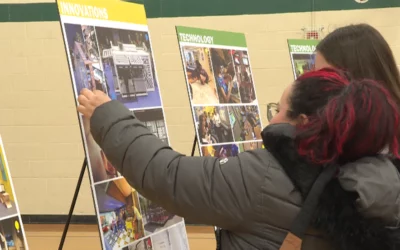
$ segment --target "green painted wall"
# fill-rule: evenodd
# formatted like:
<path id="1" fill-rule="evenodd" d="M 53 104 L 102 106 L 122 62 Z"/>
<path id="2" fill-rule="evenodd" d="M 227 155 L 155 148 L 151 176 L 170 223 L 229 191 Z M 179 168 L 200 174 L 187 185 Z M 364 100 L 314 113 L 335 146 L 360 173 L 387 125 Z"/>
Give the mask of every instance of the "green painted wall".
<path id="1" fill-rule="evenodd" d="M 400 7 L 400 0 L 370 0 L 366 3 L 360 4 L 352 0 L 199 0 L 144 0 L 148 18 L 173 17 L 206 16 L 227 15 L 259 14 L 286 13 L 315 11 L 338 10 L 367 9 L 378 8 Z M 55 3 L 33 3 L 31 4 L 0 4 L 0 22 L 19 22 L 42 21 L 58 21 L 58 15 Z M 133 2 L 141 2 L 141 0 L 125 0 Z"/>

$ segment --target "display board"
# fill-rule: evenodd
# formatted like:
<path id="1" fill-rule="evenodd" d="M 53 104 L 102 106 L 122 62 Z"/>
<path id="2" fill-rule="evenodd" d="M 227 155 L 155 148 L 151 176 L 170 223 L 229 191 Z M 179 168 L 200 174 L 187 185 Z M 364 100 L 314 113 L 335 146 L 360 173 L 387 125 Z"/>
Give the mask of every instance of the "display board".
<path id="1" fill-rule="evenodd" d="M 180 26 L 176 28 L 186 80 L 200 152 L 202 156 L 224 157 L 235 156 L 241 152 L 262 147 L 262 140 L 261 136 L 262 126 L 254 81 L 246 41 L 244 34 L 221 31 L 209 30 Z"/>
<path id="2" fill-rule="evenodd" d="M 57 1 L 73 86 L 74 93 L 76 99 L 81 90 L 85 88 L 104 91 L 111 99 L 120 101 L 157 136 L 165 142 L 169 143 L 163 108 L 146 18 L 144 5 L 116 0 L 73 0 L 63 1 Z M 116 170 L 107 159 L 103 151 L 96 143 L 90 133 L 90 128 L 88 120 L 79 115 L 86 156 L 88 160 L 89 173 L 96 214 L 97 214 L 103 250 L 127 249 L 168 249 L 185 250 L 189 248 L 183 219 L 168 212 L 161 207 L 142 197 Z M 159 241 L 160 237 L 167 237 L 166 241 Z"/>
<path id="3" fill-rule="evenodd" d="M 29 250 L 19 208 L 9 167 L 4 148 L 3 142 L 0 136 L 0 139 L 0 200 L 0 249 L 14 249 Z"/>
<path id="4" fill-rule="evenodd" d="M 289 39 L 288 41 L 289 51 L 292 65 L 293 73 L 296 80 L 300 75 L 301 75 L 314 69 L 315 65 L 315 51 L 316 47 L 320 40 L 311 40 L 293 39 Z"/>

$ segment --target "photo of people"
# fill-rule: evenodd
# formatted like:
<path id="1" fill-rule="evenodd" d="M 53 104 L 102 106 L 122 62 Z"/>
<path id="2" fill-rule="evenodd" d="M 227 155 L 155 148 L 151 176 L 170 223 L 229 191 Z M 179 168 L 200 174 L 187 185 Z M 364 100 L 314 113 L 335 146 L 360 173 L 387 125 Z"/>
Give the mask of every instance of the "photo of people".
<path id="1" fill-rule="evenodd" d="M 14 193 L 13 192 L 13 188 L 9 174 L 9 171 L 7 163 L 5 160 L 4 155 L 4 151 L 3 153 L 1 146 L 0 149 L 0 158 L 1 156 L 0 165 L 0 219 L 6 217 L 12 216 L 17 214 L 17 209 L 15 201 Z"/>
<path id="2" fill-rule="evenodd" d="M 103 238 L 106 250 L 120 249 L 145 236 L 144 231 L 143 217 L 140 211 L 139 195 L 136 190 L 133 189 L 123 177 L 106 183 L 102 183 L 95 186 L 96 197 L 102 229 Z"/>
<path id="3" fill-rule="evenodd" d="M 182 50 L 185 70 L 186 72 L 187 80 L 191 97 L 192 104 L 218 104 L 219 102 L 216 83 L 213 76 L 213 72 L 211 67 L 211 63 L 210 52 L 208 48 L 192 47 L 183 47 Z"/>
<path id="4" fill-rule="evenodd" d="M 239 152 L 239 150 L 238 145 L 234 144 L 230 144 L 226 145 L 222 145 L 206 146 L 202 147 L 202 156 L 207 156 L 220 158 L 224 158 L 228 157 L 237 156 Z"/>
<path id="5" fill-rule="evenodd" d="M 175 226 L 151 236 L 153 249 L 151 250 L 188 250 L 189 248 L 187 240 L 187 236 L 184 223 L 180 223 Z"/>
<path id="6" fill-rule="evenodd" d="M 99 55 L 98 46 L 95 33 L 93 26 L 84 26 L 73 24 L 65 24 L 64 26 L 66 34 L 67 43 L 72 65 L 73 77 L 75 82 L 77 93 L 78 95 L 83 88 L 87 88 L 91 90 L 100 90 L 107 93 L 107 88 L 104 76 L 103 67 Z"/>
<path id="7" fill-rule="evenodd" d="M 203 107 L 194 107 L 194 114 L 196 125 L 198 132 L 199 139 L 200 144 L 215 144 L 229 142 L 233 142 L 233 138 L 231 126 L 229 118 L 228 107 L 212 106 L 205 106 Z"/>
<path id="8" fill-rule="evenodd" d="M 25 245 L 26 243 L 24 239 L 25 238 L 24 233 L 21 227 L 21 222 L 17 216 L 13 217 L 0 221 L 0 249 L 16 250 L 16 249 L 20 250 L 24 250 L 28 248 Z"/>
<path id="9" fill-rule="evenodd" d="M 139 31 L 127 30 L 99 27 L 95 27 L 100 52 L 104 67 L 106 81 L 109 89 L 108 92 L 111 99 L 118 100 L 125 104 L 126 108 L 133 109 L 151 107 L 157 107 L 161 106 L 161 102 L 158 84 L 155 71 L 155 67 L 148 33 Z"/>
<path id="10" fill-rule="evenodd" d="M 258 108 L 258 106 L 252 105 L 250 106 L 241 106 L 229 107 L 230 116 L 234 137 L 236 142 L 242 141 L 261 140 L 261 131 L 262 131 L 260 118 Z"/>
<path id="11" fill-rule="evenodd" d="M 153 109 L 139 110 L 131 111 L 136 117 L 139 120 L 155 135 L 165 143 L 168 144 L 167 128 L 166 127 L 163 114 L 163 110 L 160 108 L 155 108 L 157 109 Z"/>
<path id="12" fill-rule="evenodd" d="M 123 250 L 153 250 L 151 238 L 150 237 L 145 239 L 137 241 L 136 242 L 132 244 L 127 247 L 123 248 Z"/>
<path id="13" fill-rule="evenodd" d="M 263 148 L 263 144 L 262 141 L 251 141 L 253 142 L 240 143 L 239 146 L 239 151 L 242 152 L 243 152 L 256 149 Z"/>
<path id="14" fill-rule="evenodd" d="M 217 86 L 217 91 L 219 98 L 219 103 L 241 103 L 240 95 L 239 86 L 237 77 L 235 73 L 234 65 L 231 50 L 211 48 L 211 57 L 213 68 L 215 78 Z"/>
<path id="15" fill-rule="evenodd" d="M 242 103 L 257 103 L 255 89 L 252 75 L 250 65 L 249 59 L 247 51 L 233 51 L 233 58 L 235 69 L 236 74 L 239 85 L 240 97 Z"/>
<path id="16" fill-rule="evenodd" d="M 298 54 L 292 53 L 291 56 L 292 56 L 292 60 L 295 77 L 296 79 L 301 75 L 303 74 L 311 71 L 314 70 L 315 64 L 315 55 L 313 54 Z"/>
<path id="17" fill-rule="evenodd" d="M 83 131 L 84 131 L 87 150 L 89 167 L 91 171 L 94 183 L 100 182 L 115 178 L 120 176 L 119 172 L 116 169 L 108 160 L 103 151 L 98 145 L 90 132 L 89 120 L 83 116 L 82 120 L 83 126 Z"/>
<path id="18" fill-rule="evenodd" d="M 166 211 L 165 209 L 151 201 L 144 198 L 144 197 L 140 196 L 140 207 L 142 212 L 143 218 L 143 222 L 146 236 L 171 226 L 182 221 L 182 218 L 172 214 Z"/>

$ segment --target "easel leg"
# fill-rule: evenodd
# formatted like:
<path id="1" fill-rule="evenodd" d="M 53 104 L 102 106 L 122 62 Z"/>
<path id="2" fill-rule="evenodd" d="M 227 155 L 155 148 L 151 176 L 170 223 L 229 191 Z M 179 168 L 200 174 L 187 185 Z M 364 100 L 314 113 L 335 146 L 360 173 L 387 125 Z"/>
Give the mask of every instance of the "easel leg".
<path id="1" fill-rule="evenodd" d="M 80 189 L 83 179 L 87 164 L 87 158 L 85 157 L 78 180 L 77 184 L 73 198 L 70 208 L 66 224 L 65 225 L 58 250 L 62 250 L 63 248 L 66 237 L 69 227 L 73 214 L 74 209 L 76 204 L 77 198 L 79 194 Z"/>
<path id="2" fill-rule="evenodd" d="M 221 233 L 219 228 L 218 227 L 214 227 L 215 233 L 216 243 L 217 245 L 216 250 L 221 250 Z M 195 135 L 193 144 L 192 149 L 191 156 L 193 157 L 194 155 L 197 143 L 197 135 L 196 137 Z M 59 250 L 61 250 L 60 248 Z"/>
<path id="3" fill-rule="evenodd" d="M 192 149 L 191 156 L 193 157 L 195 152 L 197 141 L 197 135 L 196 137 L 195 135 L 193 144 Z"/>

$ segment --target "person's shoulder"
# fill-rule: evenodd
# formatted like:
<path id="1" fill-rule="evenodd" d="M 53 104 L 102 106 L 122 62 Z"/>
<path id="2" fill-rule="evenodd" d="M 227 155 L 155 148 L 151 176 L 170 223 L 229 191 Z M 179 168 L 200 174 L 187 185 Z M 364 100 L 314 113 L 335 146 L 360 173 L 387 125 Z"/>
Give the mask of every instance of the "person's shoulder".
<path id="1" fill-rule="evenodd" d="M 239 154 L 239 160 L 242 167 L 244 169 L 251 172 L 256 173 L 261 177 L 264 178 L 264 185 L 271 186 L 287 186 L 283 189 L 289 188 L 289 189 L 293 188 L 293 184 L 282 166 L 270 152 L 266 149 L 256 149 L 254 150 L 250 150 Z"/>
<path id="2" fill-rule="evenodd" d="M 255 148 L 257 149 L 248 150 L 241 153 L 242 154 L 247 154 L 252 155 L 256 157 L 262 157 L 260 158 L 270 159 L 277 163 L 274 157 L 273 156 L 267 149 L 263 148 Z"/>
<path id="3" fill-rule="evenodd" d="M 250 150 L 239 154 L 240 159 L 243 171 L 249 183 L 247 187 L 257 198 L 262 197 L 262 199 L 254 200 L 255 212 L 257 215 L 262 217 L 269 223 L 283 227 L 289 227 L 291 222 L 298 211 L 302 201 L 300 193 L 299 193 L 281 165 L 267 149 L 256 149 L 254 150 Z M 269 213 L 265 213 L 266 210 L 270 211 Z"/>
<path id="4" fill-rule="evenodd" d="M 242 165 L 245 164 L 249 164 L 254 165 L 260 167 L 264 169 L 271 168 L 273 168 L 280 171 L 284 171 L 282 167 L 279 163 L 274 157 L 267 149 L 260 148 L 258 149 L 251 150 L 245 151 L 243 152 L 238 155 L 240 159 Z"/>

